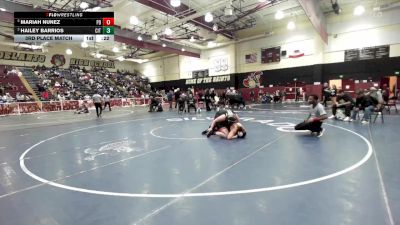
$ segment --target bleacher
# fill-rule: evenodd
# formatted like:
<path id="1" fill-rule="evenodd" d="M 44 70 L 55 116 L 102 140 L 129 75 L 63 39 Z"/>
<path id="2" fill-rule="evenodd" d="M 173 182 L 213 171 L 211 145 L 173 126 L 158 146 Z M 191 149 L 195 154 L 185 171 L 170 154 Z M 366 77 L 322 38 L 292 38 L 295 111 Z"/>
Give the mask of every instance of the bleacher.
<path id="1" fill-rule="evenodd" d="M 133 96 L 140 96 L 141 91 L 146 93 L 151 92 L 151 88 L 148 87 L 149 82 L 147 79 L 143 79 L 142 77 L 135 73 L 134 74 L 126 72 L 122 72 L 118 71 L 115 73 L 110 74 L 109 78 L 117 85 L 127 91 L 132 93 Z"/>
<path id="2" fill-rule="evenodd" d="M 143 94 L 150 92 L 147 81 L 139 76 L 134 74 L 123 72 L 110 72 L 104 69 L 95 68 L 91 71 L 85 71 L 75 68 L 65 69 L 37 67 L 18 67 L 17 72 L 15 73 L 8 72 L 8 75 L 3 73 L 13 70 L 12 66 L 0 65 L 0 86 L 4 86 L 4 93 L 9 93 L 14 99 L 18 93 L 26 95 L 31 95 L 24 85 L 17 73 L 23 76 L 35 92 L 37 96 L 41 96 L 44 89 L 51 97 L 46 100 L 56 99 L 59 94 L 63 94 L 69 92 L 73 93 L 69 99 L 81 99 L 86 95 L 91 96 L 97 92 L 101 94 L 108 93 L 117 98 L 128 97 L 139 97 Z M 40 92 L 38 86 L 45 88 Z M 61 84 L 61 86 L 55 87 L 56 83 Z M 83 79 L 88 75 L 88 79 Z"/>
<path id="3" fill-rule="evenodd" d="M 31 95 L 27 89 L 25 87 L 17 73 L 12 72 L 11 73 L 12 69 L 10 66 L 0 65 L 0 84 L 4 89 L 4 94 L 8 92 L 11 96 L 15 98 L 17 94 L 18 93 L 26 95 Z M 7 70 L 8 74 L 6 72 Z"/>
<path id="4" fill-rule="evenodd" d="M 37 84 L 41 83 L 41 80 L 33 73 L 32 68 L 24 67 L 19 67 L 18 70 L 19 70 L 23 73 L 22 74 L 31 87 L 33 91 L 34 91 L 37 96 L 40 96 L 40 92 L 39 92 Z"/>

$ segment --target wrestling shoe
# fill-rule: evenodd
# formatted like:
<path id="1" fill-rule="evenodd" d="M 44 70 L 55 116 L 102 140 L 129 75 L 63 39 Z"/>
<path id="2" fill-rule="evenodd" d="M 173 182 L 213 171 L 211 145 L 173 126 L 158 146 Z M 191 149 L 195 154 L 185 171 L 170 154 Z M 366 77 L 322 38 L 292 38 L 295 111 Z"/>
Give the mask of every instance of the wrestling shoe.
<path id="1" fill-rule="evenodd" d="M 364 120 L 360 123 L 365 124 L 369 124 L 369 121 Z"/>
<path id="2" fill-rule="evenodd" d="M 206 135 L 208 131 L 209 130 L 206 130 L 202 132 L 202 135 Z"/>
<path id="3" fill-rule="evenodd" d="M 324 130 L 326 129 L 322 128 L 321 131 L 317 132 L 317 137 L 319 137 L 323 136 Z"/>

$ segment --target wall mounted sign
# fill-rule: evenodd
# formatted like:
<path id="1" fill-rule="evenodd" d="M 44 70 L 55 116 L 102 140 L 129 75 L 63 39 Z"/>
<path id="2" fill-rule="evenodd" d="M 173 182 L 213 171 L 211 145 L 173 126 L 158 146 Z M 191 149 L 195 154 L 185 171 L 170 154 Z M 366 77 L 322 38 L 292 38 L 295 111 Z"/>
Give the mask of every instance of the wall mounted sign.
<path id="1" fill-rule="evenodd" d="M 187 79 L 185 83 L 186 85 L 197 84 L 215 83 L 220 82 L 229 82 L 231 80 L 231 76 L 229 75 L 225 75 L 227 76 L 219 76 L 209 77 L 193 79 Z"/>
<path id="2" fill-rule="evenodd" d="M 380 46 L 368 47 L 360 49 L 354 49 L 346 50 L 345 53 L 345 61 L 352 61 L 365 60 L 372 59 L 389 58 L 390 46 L 388 45 L 383 45 L 385 46 Z"/>
<path id="3" fill-rule="evenodd" d="M 192 78 L 200 78 L 209 77 L 209 70 L 208 69 L 204 70 L 192 71 Z"/>
<path id="4" fill-rule="evenodd" d="M 98 61 L 94 60 L 82 59 L 71 58 L 70 63 L 70 65 L 83 66 L 101 67 L 102 68 L 115 68 L 114 62 L 110 61 Z"/>
<path id="5" fill-rule="evenodd" d="M 57 55 L 53 55 L 51 59 L 51 63 L 56 66 L 60 67 L 64 65 L 65 65 L 66 60 L 65 59 L 64 55 L 63 55 L 55 54 Z"/>
<path id="6" fill-rule="evenodd" d="M 229 67 L 228 62 L 228 57 L 218 57 L 220 58 L 216 58 L 212 59 L 212 63 L 213 67 L 212 68 L 215 73 L 218 73 L 228 71 Z"/>
<path id="7" fill-rule="evenodd" d="M 246 54 L 245 57 L 245 62 L 246 64 L 255 63 L 257 62 L 257 53 L 253 53 L 249 54 Z"/>
<path id="8" fill-rule="evenodd" d="M 16 61 L 18 61 L 33 62 L 44 63 L 46 59 L 46 56 L 44 55 L 35 54 L 23 53 L 16 52 L 0 51 L 0 59 Z"/>
<path id="9" fill-rule="evenodd" d="M 261 75 L 263 75 L 263 72 L 261 71 L 256 71 L 258 72 L 250 73 L 244 80 L 243 78 L 243 83 L 244 87 L 249 88 L 253 88 L 262 86 L 261 85 Z"/>
<path id="10" fill-rule="evenodd" d="M 280 47 L 275 47 L 271 48 L 261 49 L 261 63 L 267 63 L 280 62 L 281 58 L 281 47 L 279 46 Z"/>

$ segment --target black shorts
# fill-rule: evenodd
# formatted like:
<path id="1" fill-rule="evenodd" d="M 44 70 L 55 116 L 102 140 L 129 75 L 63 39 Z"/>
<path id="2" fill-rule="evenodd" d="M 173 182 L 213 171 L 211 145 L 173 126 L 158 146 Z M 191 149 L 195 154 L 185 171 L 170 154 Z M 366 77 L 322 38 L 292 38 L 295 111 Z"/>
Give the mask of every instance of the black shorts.
<path id="1" fill-rule="evenodd" d="M 216 123 L 214 129 L 215 130 L 217 131 L 218 130 L 221 128 L 227 128 L 229 132 L 230 128 L 230 127 L 227 122 L 219 122 L 221 123 Z"/>
<path id="2" fill-rule="evenodd" d="M 217 111 L 214 117 L 214 119 L 215 119 L 220 116 L 222 115 L 226 115 L 227 114 L 227 110 L 223 109 L 222 109 L 218 111 Z"/>

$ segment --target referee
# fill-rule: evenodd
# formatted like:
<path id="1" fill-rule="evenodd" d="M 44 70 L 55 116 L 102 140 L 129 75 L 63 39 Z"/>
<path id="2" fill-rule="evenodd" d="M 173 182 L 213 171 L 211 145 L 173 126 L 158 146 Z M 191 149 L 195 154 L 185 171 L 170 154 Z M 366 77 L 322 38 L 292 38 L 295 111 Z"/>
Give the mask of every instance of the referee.
<path id="1" fill-rule="evenodd" d="M 92 98 L 93 100 L 94 105 L 95 105 L 97 115 L 98 119 L 101 115 L 102 113 L 102 108 L 101 103 L 102 105 L 102 100 L 103 100 L 101 95 L 97 93 L 95 94 L 94 94 Z"/>

